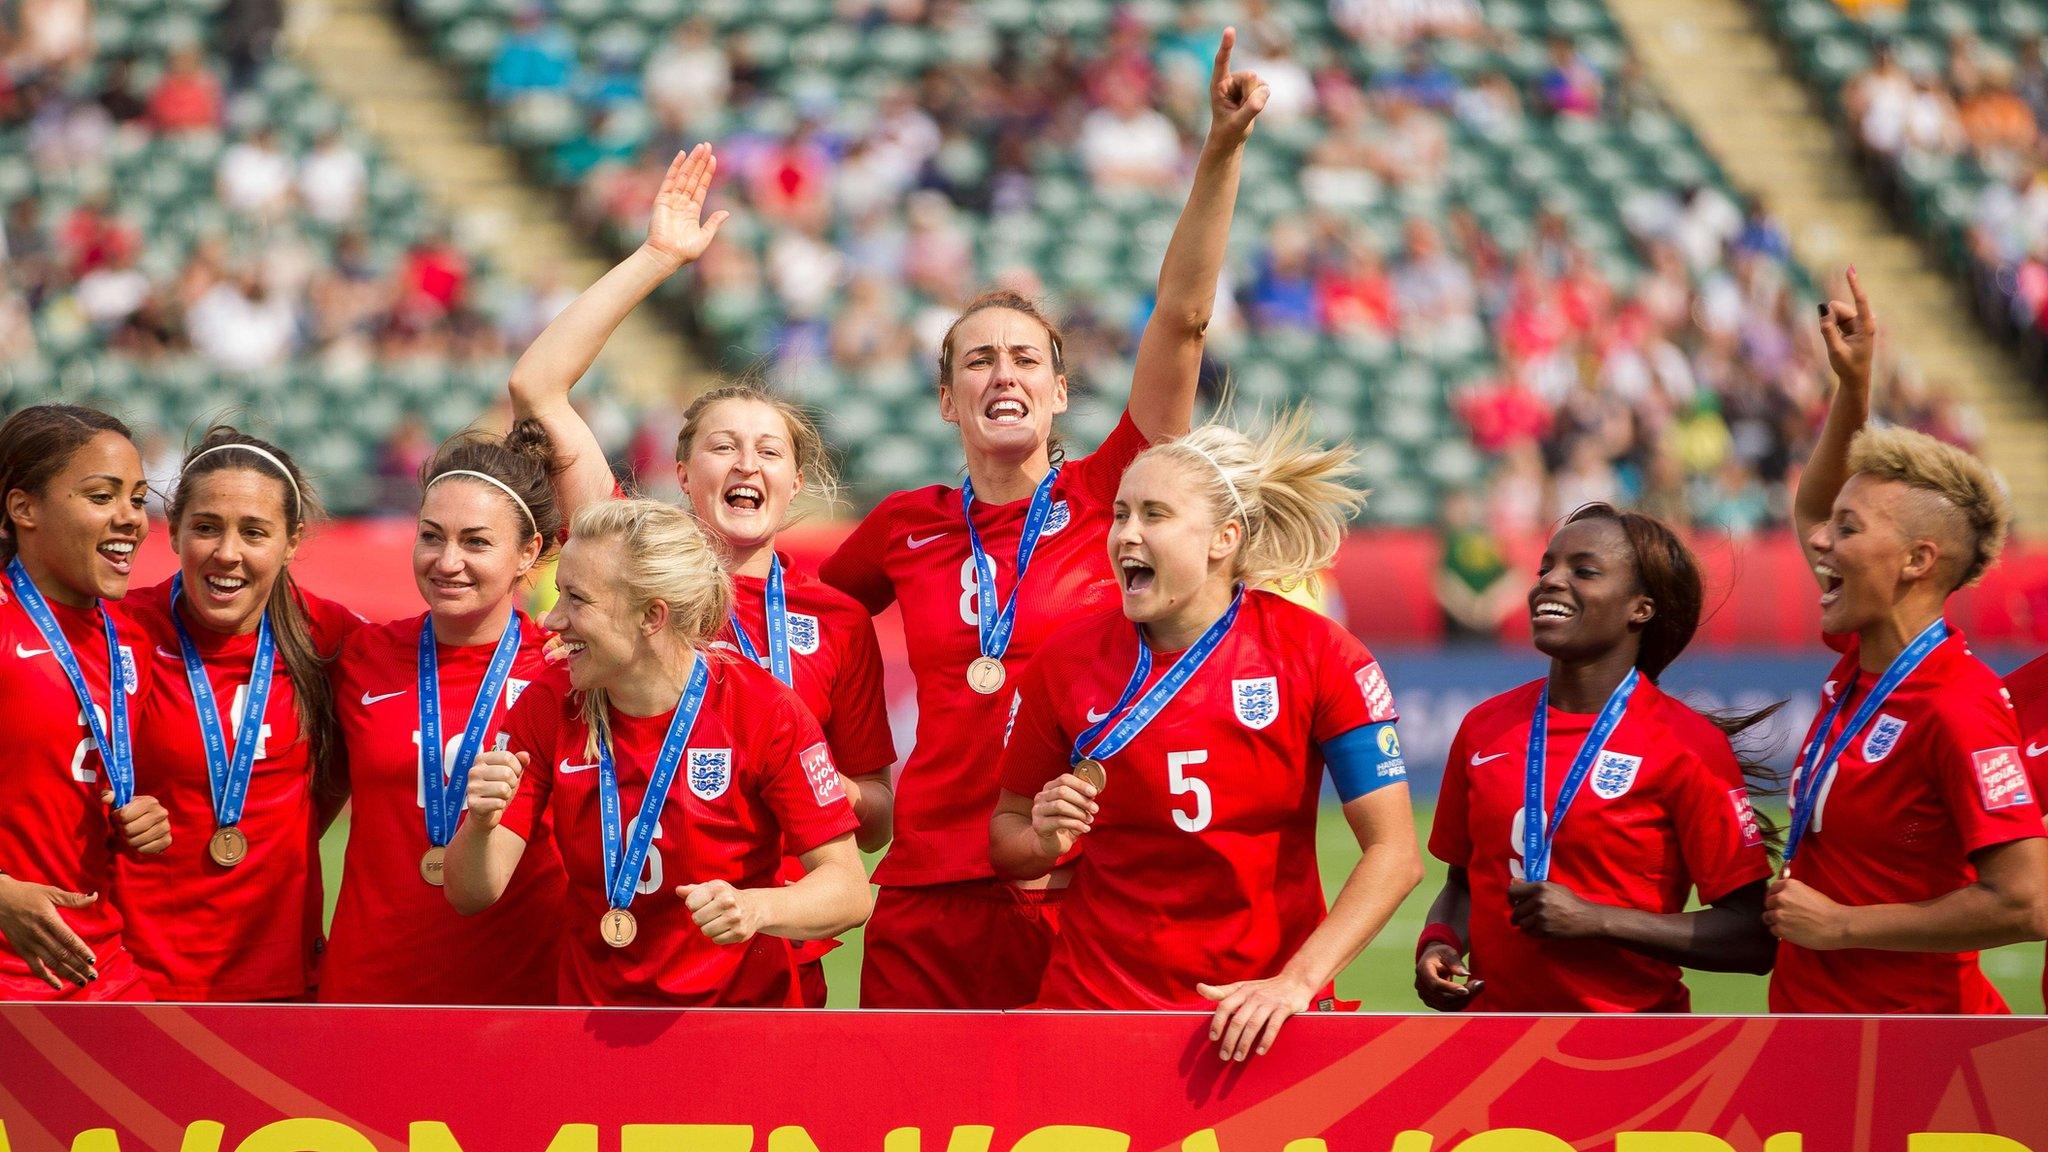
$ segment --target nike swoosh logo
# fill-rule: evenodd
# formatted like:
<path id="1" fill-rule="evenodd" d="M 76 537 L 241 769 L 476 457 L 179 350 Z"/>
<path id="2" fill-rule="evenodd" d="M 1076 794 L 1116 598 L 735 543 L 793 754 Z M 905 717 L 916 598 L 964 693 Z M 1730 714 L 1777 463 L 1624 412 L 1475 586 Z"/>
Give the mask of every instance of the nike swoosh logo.
<path id="1" fill-rule="evenodd" d="M 558 764 L 558 773 L 564 775 L 577 773 L 589 770 L 597 766 L 595 762 L 571 765 L 565 758 Z"/>
<path id="2" fill-rule="evenodd" d="M 1476 767 L 1504 757 L 1510 754 L 1505 752 L 1485 756 L 1481 756 L 1477 754 L 1473 754 L 1470 760 L 1470 765 Z"/>
<path id="3" fill-rule="evenodd" d="M 161 657 L 168 659 L 175 659 L 182 660 L 182 655 L 168 651 L 159 645 L 155 647 L 155 652 Z"/>
<path id="4" fill-rule="evenodd" d="M 1110 713 L 1106 712 L 1098 713 L 1091 708 L 1087 713 L 1087 719 L 1091 724 L 1098 723 L 1107 718 Z"/>
<path id="5" fill-rule="evenodd" d="M 405 694 L 405 689 L 393 692 L 375 695 L 365 693 L 361 699 L 361 705 L 367 706 Z"/>
<path id="6" fill-rule="evenodd" d="M 948 534 L 944 532 L 940 532 L 922 538 L 912 535 L 906 538 L 907 547 L 914 550 L 924 546 Z"/>
<path id="7" fill-rule="evenodd" d="M 48 654 L 52 651 L 46 648 L 40 649 L 29 649 L 18 643 L 15 649 L 15 653 L 19 659 L 30 659 L 42 655 Z"/>
<path id="8" fill-rule="evenodd" d="M 2048 756 L 2048 745 L 2039 745 L 2030 742 L 2026 750 L 2028 756 L 2037 758 Z"/>

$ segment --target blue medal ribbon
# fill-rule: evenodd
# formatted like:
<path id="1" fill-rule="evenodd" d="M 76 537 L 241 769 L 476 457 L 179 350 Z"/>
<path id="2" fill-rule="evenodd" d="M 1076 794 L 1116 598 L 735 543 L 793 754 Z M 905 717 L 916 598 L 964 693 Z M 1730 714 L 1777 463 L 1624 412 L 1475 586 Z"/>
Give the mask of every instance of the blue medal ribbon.
<path id="1" fill-rule="evenodd" d="M 465 803 L 467 775 L 485 740 L 489 722 L 520 647 L 521 626 L 516 610 L 495 648 L 473 704 L 453 764 L 444 769 L 443 725 L 438 686 L 438 660 L 431 613 L 422 622 L 418 644 L 418 703 L 422 784 L 428 837 L 433 847 L 445 847 L 453 836 Z"/>
<path id="2" fill-rule="evenodd" d="M 1055 466 L 1039 483 L 1033 493 L 1017 548 L 1015 580 L 1010 598 L 998 608 L 994 566 L 985 551 L 972 518 L 974 493 L 971 479 L 964 481 L 961 489 L 963 510 L 976 574 L 979 648 L 981 655 L 1000 660 L 1008 648 L 1014 628 L 1017 602 L 1030 562 L 1051 509 L 1053 489 L 1060 470 Z"/>
<path id="3" fill-rule="evenodd" d="M 1543 807 L 1543 789 L 1547 761 L 1548 685 L 1547 678 L 1537 699 L 1528 740 L 1526 757 L 1523 844 L 1524 877 L 1531 883 L 1547 881 L 1554 839 L 1569 809 L 1605 745 L 1622 720 L 1630 700 L 1640 681 L 1640 673 L 1633 667 L 1610 695 L 1584 740 L 1562 784 L 1552 812 L 1546 823 Z"/>
<path id="4" fill-rule="evenodd" d="M 1137 664 L 1117 703 L 1103 719 L 1082 732 L 1075 744 L 1070 763 L 1078 765 L 1082 759 L 1104 760 L 1122 751 L 1176 697 L 1226 637 L 1243 604 L 1244 588 L 1238 585 L 1229 608 L 1172 664 L 1164 675 L 1121 720 L 1117 720 L 1150 672 L 1153 657 L 1140 628 Z M 1109 731 L 1096 740 L 1107 726 Z"/>
<path id="5" fill-rule="evenodd" d="M 794 685 L 788 633 L 788 622 L 784 578 L 779 556 L 774 556 L 764 592 L 764 611 L 770 656 L 766 666 L 784 685 Z M 760 665 L 762 661 L 735 609 L 730 621 L 737 645 L 746 657 Z"/>
<path id="6" fill-rule="evenodd" d="M 665 735 L 638 812 L 629 843 L 622 834 L 619 786 L 609 739 L 598 740 L 600 811 L 608 907 L 623 910 L 631 905 L 658 820 L 708 690 L 709 676 L 708 661 L 702 653 L 696 656 L 687 684 Z"/>
<path id="7" fill-rule="evenodd" d="M 1886 700 L 1950 634 L 1945 619 L 1938 619 L 1922 631 L 1885 669 L 1864 701 L 1835 740 L 1829 744 L 1828 733 L 1853 691 L 1855 678 L 1841 688 L 1833 705 L 1829 708 L 1805 754 L 1793 791 L 1791 819 L 1782 860 L 1789 867 L 1810 825 L 1825 781 L 1831 776 L 1839 760 L 1854 736 L 1867 726 Z"/>
<path id="8" fill-rule="evenodd" d="M 236 726 L 237 742 L 230 755 L 219 712 L 204 663 L 175 607 L 183 591 L 182 573 L 173 577 L 171 591 L 171 617 L 179 639 L 182 661 L 200 727 L 217 827 L 235 827 L 241 820 L 272 683 L 275 664 L 275 643 L 266 608 L 261 616 L 246 698 Z"/>
<path id="9" fill-rule="evenodd" d="M 109 664 L 109 723 L 103 727 L 73 649 L 50 608 L 17 556 L 7 565 L 7 576 L 13 592 L 58 663 L 80 704 L 83 716 L 103 761 L 116 810 L 132 802 L 135 788 L 128 710 L 121 653 L 116 628 L 104 605 L 97 602 L 105 635 Z"/>

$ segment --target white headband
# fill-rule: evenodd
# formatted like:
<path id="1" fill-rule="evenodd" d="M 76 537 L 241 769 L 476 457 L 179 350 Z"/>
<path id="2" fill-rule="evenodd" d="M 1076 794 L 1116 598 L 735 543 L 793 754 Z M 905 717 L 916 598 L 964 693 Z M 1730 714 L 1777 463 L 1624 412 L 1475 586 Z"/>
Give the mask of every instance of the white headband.
<path id="1" fill-rule="evenodd" d="M 1247 534 L 1251 527 L 1248 509 L 1237 488 L 1219 461 L 1201 447 L 1189 441 L 1182 440 L 1179 444 L 1205 461 L 1216 471 L 1223 482 Z"/>
<path id="2" fill-rule="evenodd" d="M 478 471 L 458 469 L 444 472 L 437 475 L 425 486 L 430 489 L 434 484 L 451 477 L 471 477 L 485 482 L 504 492 L 521 510 L 534 534 L 538 534 L 537 520 L 527 503 L 510 487 L 496 478 Z"/>
<path id="3" fill-rule="evenodd" d="M 247 443 L 228 443 L 214 446 L 194 455 L 184 466 L 180 474 L 180 484 L 198 461 L 211 454 L 228 450 L 237 450 L 249 453 L 269 462 L 286 481 L 292 493 L 294 501 L 292 511 L 296 514 L 302 514 L 304 508 L 303 497 L 290 468 L 277 457 L 265 449 Z"/>

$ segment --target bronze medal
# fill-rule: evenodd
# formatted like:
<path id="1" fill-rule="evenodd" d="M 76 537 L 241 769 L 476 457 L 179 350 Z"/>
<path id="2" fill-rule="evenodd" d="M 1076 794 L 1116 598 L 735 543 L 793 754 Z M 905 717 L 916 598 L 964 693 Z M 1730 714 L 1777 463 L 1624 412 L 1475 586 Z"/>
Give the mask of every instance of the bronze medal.
<path id="1" fill-rule="evenodd" d="M 621 907 L 607 911 L 600 920 L 600 933 L 606 944 L 616 949 L 624 948 L 631 944 L 637 936 L 637 923 L 630 911 Z"/>
<path id="2" fill-rule="evenodd" d="M 1086 757 L 1072 767 L 1071 774 L 1093 787 L 1099 795 L 1106 785 L 1106 770 L 1101 761 Z"/>
<path id="3" fill-rule="evenodd" d="M 248 854 L 248 841 L 246 835 L 236 827 L 218 827 L 208 842 L 209 857 L 217 864 L 225 868 L 231 868 L 239 864 Z"/>
<path id="4" fill-rule="evenodd" d="M 984 655 L 977 658 L 968 666 L 966 678 L 970 688 L 978 694 L 989 695 L 1001 689 L 1006 679 L 1006 671 L 1001 661 L 993 657 Z"/>
<path id="5" fill-rule="evenodd" d="M 432 886 L 441 887 L 444 883 L 445 848 L 438 846 L 429 848 L 421 858 L 420 871 L 423 879 Z"/>

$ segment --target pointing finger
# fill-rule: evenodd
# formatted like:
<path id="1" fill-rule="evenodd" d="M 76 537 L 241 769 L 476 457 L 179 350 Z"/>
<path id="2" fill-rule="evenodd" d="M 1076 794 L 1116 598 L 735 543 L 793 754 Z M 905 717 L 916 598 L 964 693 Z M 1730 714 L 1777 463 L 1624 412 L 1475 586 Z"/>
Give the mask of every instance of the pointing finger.
<path id="1" fill-rule="evenodd" d="M 1212 73 L 1212 87 L 1222 84 L 1229 75 L 1229 63 L 1236 36 L 1235 27 L 1226 27 L 1223 32 L 1215 58 Z"/>

